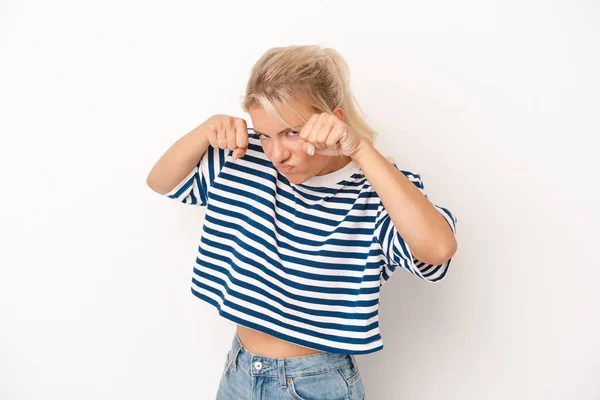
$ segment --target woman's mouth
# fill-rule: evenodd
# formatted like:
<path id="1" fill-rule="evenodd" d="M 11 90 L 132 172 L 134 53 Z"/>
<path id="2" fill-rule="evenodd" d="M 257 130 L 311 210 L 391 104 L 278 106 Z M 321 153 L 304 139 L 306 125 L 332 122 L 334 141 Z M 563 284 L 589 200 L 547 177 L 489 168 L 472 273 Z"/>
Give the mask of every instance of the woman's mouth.
<path id="1" fill-rule="evenodd" d="M 281 164 L 279 165 L 275 165 L 275 166 L 280 172 L 284 173 L 289 172 L 295 168 L 296 167 L 286 164 Z"/>

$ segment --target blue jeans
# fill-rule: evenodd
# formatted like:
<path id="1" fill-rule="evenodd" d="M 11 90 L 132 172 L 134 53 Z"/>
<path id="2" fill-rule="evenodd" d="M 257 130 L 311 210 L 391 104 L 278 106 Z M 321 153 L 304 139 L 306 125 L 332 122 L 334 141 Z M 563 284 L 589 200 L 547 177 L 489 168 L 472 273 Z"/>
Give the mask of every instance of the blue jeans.
<path id="1" fill-rule="evenodd" d="M 232 345 L 227 355 L 223 369 L 216 400 L 322 400 L 365 400 L 364 387 L 356 360 L 352 354 L 341 354 L 325 352 L 289 358 L 272 358 L 253 354 L 244 347 L 236 333 L 232 341 Z"/>

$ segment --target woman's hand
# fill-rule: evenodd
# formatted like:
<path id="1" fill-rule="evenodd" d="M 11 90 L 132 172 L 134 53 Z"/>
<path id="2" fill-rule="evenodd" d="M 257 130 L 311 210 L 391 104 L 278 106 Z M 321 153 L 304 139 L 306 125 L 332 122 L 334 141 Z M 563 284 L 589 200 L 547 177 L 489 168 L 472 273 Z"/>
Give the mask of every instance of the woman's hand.
<path id="1" fill-rule="evenodd" d="M 309 120 L 300 131 L 299 136 L 307 142 L 302 144 L 302 148 L 309 154 L 313 156 L 315 151 L 320 154 L 329 155 L 343 155 L 352 157 L 356 155 L 363 145 L 363 139 L 355 133 L 353 129 L 347 125 L 334 114 L 324 113 L 319 114 L 313 114 Z"/>
<path id="2" fill-rule="evenodd" d="M 235 160 L 244 156 L 248 148 L 248 139 L 247 124 L 244 119 L 222 114 L 218 114 L 213 116 L 207 121 L 208 127 L 205 133 L 207 139 L 212 147 L 216 148 L 233 150 L 232 159 Z"/>

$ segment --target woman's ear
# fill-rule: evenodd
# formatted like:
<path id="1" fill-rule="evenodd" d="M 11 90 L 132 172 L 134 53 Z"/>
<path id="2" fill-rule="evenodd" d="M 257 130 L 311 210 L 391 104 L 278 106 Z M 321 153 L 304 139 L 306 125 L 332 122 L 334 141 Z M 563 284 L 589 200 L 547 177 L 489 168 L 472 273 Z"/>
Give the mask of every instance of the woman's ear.
<path id="1" fill-rule="evenodd" d="M 333 112 L 333 114 L 337 116 L 340 120 L 344 121 L 345 113 L 345 111 L 340 107 L 336 107 Z"/>

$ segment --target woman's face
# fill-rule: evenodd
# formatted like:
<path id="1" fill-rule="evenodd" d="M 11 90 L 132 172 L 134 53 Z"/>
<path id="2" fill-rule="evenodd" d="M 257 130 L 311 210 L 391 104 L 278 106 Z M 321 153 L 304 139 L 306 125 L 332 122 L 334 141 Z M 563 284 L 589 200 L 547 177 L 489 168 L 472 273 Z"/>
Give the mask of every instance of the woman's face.
<path id="1" fill-rule="evenodd" d="M 303 120 L 294 113 L 290 107 L 286 105 L 280 112 L 283 119 L 295 129 L 290 130 L 273 119 L 260 107 L 249 108 L 249 113 L 252 120 L 255 133 L 259 135 L 260 141 L 266 156 L 273 164 L 291 183 L 299 184 L 317 175 L 323 175 L 339 168 L 341 157 L 323 155 L 315 153 L 312 157 L 302 149 L 303 140 L 298 135 L 304 124 Z M 299 107 L 306 116 L 306 121 L 317 112 L 299 100 L 294 106 Z M 343 121 L 344 114 L 343 110 L 339 107 L 333 112 Z M 285 168 L 288 164 L 291 168 Z"/>

